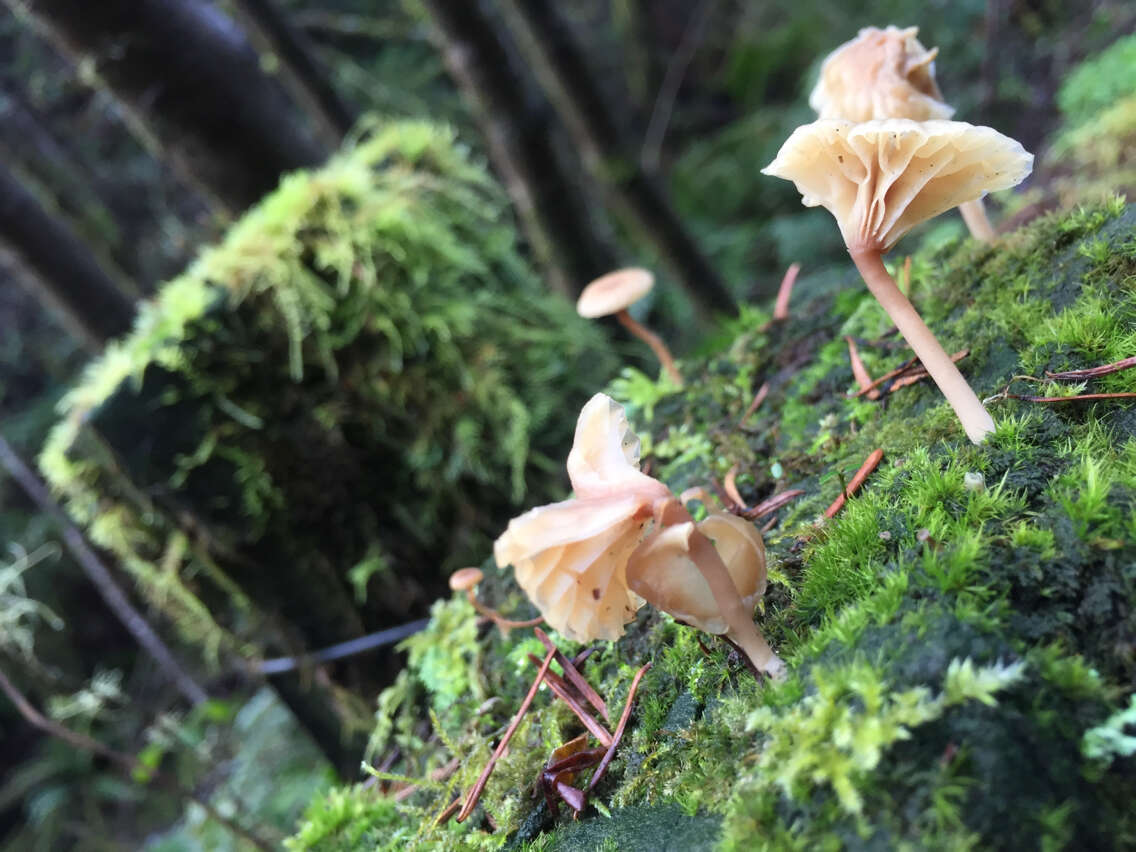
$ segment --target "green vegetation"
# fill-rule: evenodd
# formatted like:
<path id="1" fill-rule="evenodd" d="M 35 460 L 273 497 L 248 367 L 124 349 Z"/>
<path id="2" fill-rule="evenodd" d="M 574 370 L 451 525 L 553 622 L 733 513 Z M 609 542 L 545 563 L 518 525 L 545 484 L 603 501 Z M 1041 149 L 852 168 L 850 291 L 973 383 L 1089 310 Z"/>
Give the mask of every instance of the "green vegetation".
<path id="1" fill-rule="evenodd" d="M 223 647 L 242 649 L 262 628 L 262 614 L 280 613 L 300 626 L 309 645 L 326 644 L 406 617 L 408 605 L 423 606 L 450 570 L 485 552 L 490 535 L 526 502 L 562 494 L 562 476 L 548 453 L 570 437 L 573 419 L 565 414 L 608 374 L 599 332 L 543 289 L 517 252 L 515 235 L 500 190 L 443 127 L 408 122 L 387 124 L 362 137 L 319 172 L 294 174 L 142 310 L 134 334 L 110 347 L 63 403 L 64 417 L 41 456 L 42 469 L 95 541 L 115 553 L 149 596 L 211 658 Z M 394 580 L 407 566 L 436 565 L 409 590 Z"/>
<path id="2" fill-rule="evenodd" d="M 738 488 L 751 505 L 786 487 L 805 489 L 767 534 L 772 584 L 763 606 L 762 629 L 791 667 L 788 680 L 757 684 L 722 645 L 703 651 L 694 632 L 644 609 L 620 642 L 600 647 L 582 669 L 613 709 L 621 708 L 632 673 L 648 658 L 653 661 L 615 761 L 580 823 L 553 822 L 532 784 L 549 751 L 581 730 L 562 702 L 539 696 L 467 824 L 433 825 L 442 808 L 471 785 L 536 671 L 524 654 L 542 654 L 528 631 L 471 633 L 461 622 L 474 614 L 460 597 L 438 608 L 430 632 L 410 640 L 411 666 L 380 704 L 375 760 L 397 743 L 404 757 L 390 772 L 427 781 L 397 806 L 402 834 L 378 848 L 598 848 L 645 849 L 658 826 L 697 825 L 700 836 L 689 848 L 1019 848 L 1077 843 L 1114 847 L 1134 843 L 1130 686 L 1136 676 L 1131 600 L 1136 591 L 1136 418 L 1129 400 L 1040 404 L 1006 398 L 990 402 L 999 429 L 982 448 L 968 444 L 934 385 L 922 381 L 875 402 L 848 398 L 854 386 L 843 335 L 856 336 L 869 371 L 878 376 L 908 357 L 892 344 L 877 306 L 848 273 L 846 281 L 804 279 L 789 322 L 765 328 L 759 311 L 719 334 L 716 352 L 686 363 L 688 390 L 665 389 L 630 371 L 611 386 L 627 405 L 654 471 L 676 491 L 717 478 L 739 464 Z M 1042 373 L 1093 366 L 1130 355 L 1136 318 L 1136 210 L 1118 200 L 1048 216 L 988 247 L 958 239 L 930 241 L 912 260 L 912 296 L 948 350 L 970 349 L 961 365 L 982 396 L 997 395 L 1016 376 L 1011 392 L 1059 395 Z M 878 446 L 885 461 L 833 521 L 817 520 L 853 471 Z M 511 611 L 522 598 L 490 563 L 482 597 Z M 1136 371 L 1070 384 L 1082 392 L 1136 390 Z M 302 840 L 328 819 L 326 803 L 314 805 L 295 849 L 338 848 Z M 758 385 L 769 381 L 770 395 L 744 425 L 737 426 Z M 429 782 L 428 774 L 456 756 L 459 765 L 443 782 Z M 434 707 L 429 735 L 422 732 L 424 698 Z"/>

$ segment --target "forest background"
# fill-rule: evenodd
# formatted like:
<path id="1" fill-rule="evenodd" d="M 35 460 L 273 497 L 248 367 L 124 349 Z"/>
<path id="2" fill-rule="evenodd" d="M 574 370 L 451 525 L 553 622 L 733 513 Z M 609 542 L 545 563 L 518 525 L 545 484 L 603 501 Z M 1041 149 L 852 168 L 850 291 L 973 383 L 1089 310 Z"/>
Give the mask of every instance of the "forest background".
<path id="1" fill-rule="evenodd" d="M 996 0 L 756 3 L 739 0 L 579 0 L 575 2 L 406 0 L 140 0 L 4 0 L 0 22 L 0 434 L 11 448 L 7 470 L 39 456 L 61 399 L 91 358 L 134 325 L 135 311 L 292 171 L 311 168 L 406 118 L 449 124 L 473 163 L 485 163 L 509 196 L 493 215 L 515 229 L 544 290 L 571 299 L 590 278 L 625 263 L 656 268 L 661 283 L 644 312 L 681 356 L 712 350 L 738 304 L 769 300 L 788 264 L 800 261 L 817 281 L 845 275 L 843 245 L 824 212 L 801 208 L 791 186 L 759 175 L 793 127 L 812 119 L 806 100 L 822 56 L 866 25 L 919 25 L 923 43 L 939 46 L 938 81 L 960 120 L 992 126 L 1044 156 L 1063 117 L 1057 92 L 1071 70 L 1133 29 L 1136 11 L 1122 1 Z M 152 592 L 143 593 L 111 547 L 75 551 L 79 533 L 39 506 L 15 476 L 0 476 L 0 667 L 11 690 L 0 703 L 0 841 L 9 849 L 217 848 L 250 826 L 271 839 L 289 835 L 314 794 L 359 773 L 356 740 L 303 713 L 320 699 L 296 671 L 270 677 L 256 667 L 268 650 L 288 657 L 375 628 L 423 617 L 443 585 L 433 569 L 417 569 L 405 601 L 365 612 L 342 637 L 290 629 L 279 605 L 268 606 L 276 637 L 245 658 L 233 649 L 211 653 Z M 388 648 L 368 657 L 368 674 L 339 670 L 327 688 L 367 717 L 401 660 Z M 34 726 L 12 696 L 20 694 L 70 732 L 102 743 L 103 754 Z M 593 390 L 612 378 L 619 364 L 651 363 L 612 325 L 618 359 L 594 365 Z M 374 597 L 384 557 L 362 555 L 348 586 Z M 1061 203 L 1040 181 L 1009 213 L 1026 219 Z M 462 546 L 488 554 L 480 526 Z M 547 457 L 563 459 L 566 435 L 560 435 Z"/>

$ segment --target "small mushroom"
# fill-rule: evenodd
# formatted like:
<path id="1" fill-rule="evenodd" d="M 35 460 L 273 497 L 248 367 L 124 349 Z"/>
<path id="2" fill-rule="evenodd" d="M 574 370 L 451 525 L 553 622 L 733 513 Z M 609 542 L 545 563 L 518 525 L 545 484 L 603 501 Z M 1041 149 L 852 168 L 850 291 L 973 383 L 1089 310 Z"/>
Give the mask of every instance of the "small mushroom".
<path id="1" fill-rule="evenodd" d="M 603 394 L 596 394 L 584 407 L 578 419 L 573 447 L 567 463 L 575 498 L 533 509 L 510 522 L 507 529 L 495 542 L 494 553 L 498 566 L 513 565 L 518 583 L 554 629 L 574 640 L 617 639 L 643 601 L 627 587 L 625 572 L 628 558 L 639 544 L 657 501 L 671 497 L 667 487 L 638 470 L 639 442 L 627 423 L 622 407 Z"/>
<path id="2" fill-rule="evenodd" d="M 796 129 L 763 173 L 793 181 L 807 206 L 824 206 L 836 219 L 848 249 L 863 278 L 954 409 L 970 439 L 979 444 L 995 425 L 972 389 L 885 268 L 881 257 L 913 226 L 989 191 L 1013 187 L 1031 172 L 1033 157 L 1017 142 L 992 129 L 951 121 L 875 120 L 857 124 L 850 121 L 825 119 Z"/>
<path id="3" fill-rule="evenodd" d="M 504 635 L 508 634 L 510 629 L 534 626 L 542 622 L 543 618 L 539 617 L 523 621 L 511 620 L 502 616 L 491 608 L 483 604 L 477 599 L 475 589 L 484 577 L 483 571 L 475 567 L 467 567 L 456 571 L 449 577 L 449 587 L 455 591 L 464 591 L 468 600 L 474 609 L 498 625 Z"/>
<path id="4" fill-rule="evenodd" d="M 899 118 L 921 121 L 950 119 L 955 111 L 944 99 L 935 79 L 934 62 L 939 48 L 926 49 L 917 39 L 918 27 L 900 28 L 889 26 L 884 29 L 869 27 L 861 29 L 857 37 L 839 46 L 823 62 L 817 84 L 810 96 L 809 103 L 821 119 L 842 119 L 855 122 Z M 994 240 L 995 232 L 986 214 L 982 199 L 979 197 L 959 204 L 959 210 L 973 238 L 986 242 Z"/>
<path id="5" fill-rule="evenodd" d="M 696 525 L 676 502 L 659 508 L 659 529 L 642 543 L 631 556 L 626 573 L 629 587 L 648 602 L 683 622 L 706 632 L 723 636 L 741 650 L 755 670 L 778 676 L 785 670 L 784 663 L 772 650 L 753 622 L 753 609 L 766 590 L 766 566 L 764 546 L 760 535 L 749 522 L 728 513 L 715 513 Z"/>
<path id="6" fill-rule="evenodd" d="M 614 271 L 594 280 L 583 289 L 577 303 L 577 313 L 584 318 L 596 318 L 612 315 L 626 328 L 650 347 L 673 382 L 679 387 L 683 387 L 683 380 L 667 347 L 658 336 L 632 318 L 626 308 L 647 294 L 654 287 L 654 275 L 646 269 L 633 267 Z"/>

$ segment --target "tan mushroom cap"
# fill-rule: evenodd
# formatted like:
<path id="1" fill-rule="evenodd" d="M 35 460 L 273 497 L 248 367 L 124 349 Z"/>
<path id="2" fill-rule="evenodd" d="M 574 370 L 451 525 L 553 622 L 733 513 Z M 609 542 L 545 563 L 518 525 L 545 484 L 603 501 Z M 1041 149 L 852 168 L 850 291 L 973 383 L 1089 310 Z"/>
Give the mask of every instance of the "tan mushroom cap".
<path id="1" fill-rule="evenodd" d="M 452 591 L 466 591 L 475 587 L 481 582 L 484 576 L 482 571 L 475 567 L 468 567 L 456 571 L 449 577 L 449 585 Z"/>
<path id="2" fill-rule="evenodd" d="M 796 129 L 763 173 L 795 182 L 806 206 L 824 206 L 836 218 L 849 249 L 888 251 L 905 233 L 919 223 L 991 191 L 1009 188 L 1021 182 L 1032 170 L 1033 158 L 1018 142 L 990 128 L 949 121 L 875 120 L 858 124 L 846 120 L 822 119 Z"/>
<path id="3" fill-rule="evenodd" d="M 889 118 L 906 118 L 918 121 L 950 119 L 955 110 L 945 103 L 934 77 L 934 61 L 939 49 L 927 50 L 917 39 L 918 28 L 889 26 L 884 29 L 869 27 L 861 29 L 857 37 L 841 45 L 828 56 L 822 65 L 817 84 L 810 96 L 809 103 L 821 119 L 834 118 L 861 122 Z"/>
<path id="4" fill-rule="evenodd" d="M 648 293 L 654 287 L 654 275 L 648 270 L 636 267 L 631 267 L 614 271 L 594 280 L 584 288 L 579 297 L 576 308 L 579 315 L 586 318 L 596 318 L 613 314 L 625 309 Z"/>
<path id="5" fill-rule="evenodd" d="M 627 579 L 630 589 L 654 606 L 682 621 L 706 632 L 719 635 L 729 633 L 729 626 L 718 607 L 708 582 L 690 557 L 690 538 L 695 528 L 693 523 L 669 526 L 647 539 L 632 555 L 627 567 Z M 697 524 L 697 529 L 713 542 L 749 613 L 766 591 L 766 565 L 764 545 L 760 535 L 749 522 L 730 514 L 716 513 Z"/>
<path id="6" fill-rule="evenodd" d="M 493 546 L 498 566 L 512 565 L 518 583 L 551 626 L 573 640 L 617 639 L 643 601 L 627 587 L 625 572 L 628 559 L 639 544 L 655 503 L 670 496 L 667 487 L 638 470 L 638 438 L 630 429 L 623 408 L 604 394 L 596 394 L 582 409 L 567 466 L 576 498 L 536 508 L 512 520 Z"/>

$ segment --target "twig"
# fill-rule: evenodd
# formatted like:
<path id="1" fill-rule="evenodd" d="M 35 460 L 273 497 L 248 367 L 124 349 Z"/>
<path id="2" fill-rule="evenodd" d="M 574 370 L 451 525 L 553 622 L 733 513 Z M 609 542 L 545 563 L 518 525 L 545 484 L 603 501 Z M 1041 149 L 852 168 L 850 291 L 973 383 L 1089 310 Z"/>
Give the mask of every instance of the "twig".
<path id="1" fill-rule="evenodd" d="M 912 281 L 912 256 L 908 255 L 905 259 L 902 270 L 902 277 L 903 285 L 902 290 L 906 296 L 910 296 L 911 285 Z"/>
<path id="2" fill-rule="evenodd" d="M 545 681 L 553 693 L 565 702 L 589 732 L 606 747 L 610 745 L 611 735 L 608 731 L 586 712 L 569 690 L 567 682 L 549 670 L 545 675 Z M 537 666 L 541 666 L 541 660 L 532 654 L 527 654 L 530 661 Z"/>
<path id="3" fill-rule="evenodd" d="M 677 96 L 686 72 L 701 40 L 711 5 L 710 0 L 704 0 L 690 16 L 680 42 L 669 63 L 655 101 L 645 134 L 641 154 L 642 163 L 649 171 L 658 171 L 662 145 Z"/>
<path id="4" fill-rule="evenodd" d="M 740 515 L 748 520 L 756 520 L 780 508 L 805 493 L 804 489 L 793 489 L 770 497 L 753 507 L 742 511 Z"/>
<path id="5" fill-rule="evenodd" d="M 800 263 L 793 263 L 788 268 L 781 282 L 776 299 L 772 317 L 775 322 L 789 319 L 789 308 L 792 291 L 801 268 Z"/>
<path id="6" fill-rule="evenodd" d="M 72 730 L 40 713 L 9 679 L 4 671 L 0 669 L 0 689 L 12 702 L 22 717 L 35 728 L 76 748 L 105 758 L 133 777 L 137 774 L 143 774 L 153 780 L 166 790 L 183 799 L 190 799 L 202 808 L 208 816 L 233 833 L 265 852 L 270 852 L 272 845 L 232 819 L 221 814 L 203 797 L 191 790 L 184 788 L 173 778 L 162 773 L 155 768 L 145 766 L 132 755 L 115 750 L 92 738 Z"/>
<path id="7" fill-rule="evenodd" d="M 1136 355 L 1119 361 L 1097 367 L 1058 372 L 1045 371 L 1045 378 L 1050 379 L 1077 380 L 1097 377 L 1136 367 Z"/>
<path id="8" fill-rule="evenodd" d="M 845 336 L 845 340 L 848 346 L 852 372 L 861 393 L 866 393 L 869 399 L 875 400 L 879 398 L 880 392 L 873 387 L 872 379 L 860 356 L 854 339 L 850 336 Z"/>
<path id="9" fill-rule="evenodd" d="M 604 720 L 610 722 L 609 712 L 603 699 L 591 686 L 575 667 L 540 628 L 535 628 L 534 632 L 537 637 L 547 649 L 554 653 L 556 662 L 560 664 L 567 680 L 580 691 L 580 692 L 602 716 Z"/>
<path id="10" fill-rule="evenodd" d="M 463 806 L 456 819 L 459 823 L 464 821 L 474 809 L 496 763 L 500 758 L 532 702 L 557 652 L 554 648 L 546 655 L 539 671 L 515 716 L 513 718 L 478 779 L 470 790 Z M 537 628 L 537 633 L 542 632 Z"/>
<path id="11" fill-rule="evenodd" d="M 1136 398 L 1136 392 L 1120 392 L 1116 393 L 1101 393 L 1085 394 L 1065 397 L 1061 396 L 1055 397 L 1047 397 L 1002 393 L 988 399 L 987 401 L 1010 399 L 1035 403 L 1055 403 L 1089 401 L 1112 399 L 1131 399 Z"/>
<path id="12" fill-rule="evenodd" d="M 195 706 L 208 700 L 208 694 L 179 663 L 168 646 L 157 634 L 143 615 L 134 607 L 100 558 L 88 544 L 80 531 L 68 518 L 39 479 L 15 452 L 4 438 L 0 436 L 0 463 L 16 481 L 36 506 L 59 526 L 66 546 L 108 607 L 143 649 L 153 657 L 167 677 L 173 681 L 183 696 Z"/>
<path id="13" fill-rule="evenodd" d="M 428 777 L 431 782 L 440 782 L 446 780 L 461 766 L 459 757 L 453 757 L 451 760 L 442 766 L 432 770 Z M 403 801 L 408 798 L 420 789 L 419 784 L 410 784 L 399 789 L 392 794 L 395 801 Z"/>
<path id="14" fill-rule="evenodd" d="M 769 392 L 769 382 L 764 382 L 756 393 L 748 408 L 739 420 L 737 426 L 741 427 L 745 422 L 762 404 Z"/>
<path id="15" fill-rule="evenodd" d="M 881 449 L 876 449 L 868 457 L 836 500 L 826 509 L 824 516 L 830 519 L 834 517 L 844 505 L 848 497 L 855 493 L 865 480 L 878 466 L 885 452 Z"/>
<path id="16" fill-rule="evenodd" d="M 638 670 L 632 681 L 624 708 L 613 736 L 612 742 L 597 768 L 590 781 L 587 790 L 588 794 L 594 789 L 604 774 L 620 742 L 632 709 L 633 700 L 640 682 L 644 674 L 650 669 L 652 664 L 648 662 Z"/>
<path id="17" fill-rule="evenodd" d="M 311 653 L 297 657 L 284 657 L 265 660 L 254 668 L 263 675 L 276 675 L 299 668 L 335 660 L 361 653 L 395 643 L 424 629 L 430 621 L 425 618 L 333 645 Z"/>

